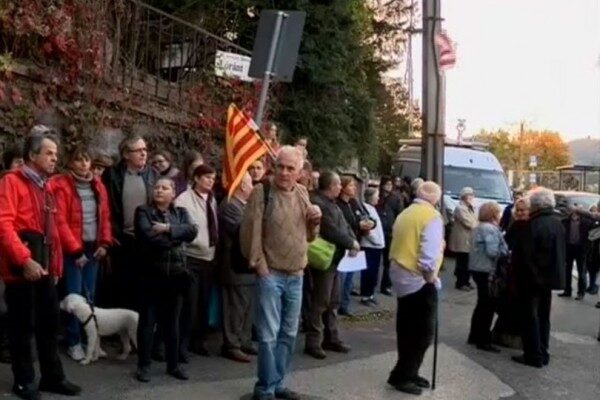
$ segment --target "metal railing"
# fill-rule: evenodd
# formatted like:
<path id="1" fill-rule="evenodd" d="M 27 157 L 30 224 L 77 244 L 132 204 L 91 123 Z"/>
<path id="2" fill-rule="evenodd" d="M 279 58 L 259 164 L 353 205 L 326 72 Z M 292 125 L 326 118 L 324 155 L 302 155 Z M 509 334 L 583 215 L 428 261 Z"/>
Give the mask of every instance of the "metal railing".
<path id="1" fill-rule="evenodd" d="M 251 51 L 213 34 L 187 21 L 164 12 L 139 0 L 124 0 L 110 12 L 108 24 L 112 39 L 105 42 L 106 61 L 109 71 L 107 77 L 112 83 L 171 104 L 185 105 L 187 91 L 214 74 L 215 55 L 218 50 L 247 55 L 251 55 Z"/>

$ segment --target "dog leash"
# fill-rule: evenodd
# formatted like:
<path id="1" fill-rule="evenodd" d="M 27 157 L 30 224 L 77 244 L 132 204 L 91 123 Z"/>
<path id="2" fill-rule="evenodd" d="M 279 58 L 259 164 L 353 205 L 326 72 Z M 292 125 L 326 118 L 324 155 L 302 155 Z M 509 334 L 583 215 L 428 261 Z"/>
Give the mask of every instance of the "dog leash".
<path id="1" fill-rule="evenodd" d="M 97 330 L 98 330 L 98 325 L 97 318 L 95 314 L 95 310 L 93 302 L 91 298 L 91 296 L 90 292 L 85 283 L 86 282 L 82 282 L 83 288 L 84 296 L 88 305 L 89 305 L 91 309 L 91 313 L 89 317 L 84 321 L 82 325 L 85 328 L 89 322 L 93 320 Z"/>

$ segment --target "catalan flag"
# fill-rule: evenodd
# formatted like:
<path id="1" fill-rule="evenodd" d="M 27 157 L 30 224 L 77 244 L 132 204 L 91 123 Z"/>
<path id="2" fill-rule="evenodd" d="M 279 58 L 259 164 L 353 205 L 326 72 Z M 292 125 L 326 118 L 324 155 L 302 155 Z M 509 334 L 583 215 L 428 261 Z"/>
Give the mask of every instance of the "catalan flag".
<path id="1" fill-rule="evenodd" d="M 223 185 L 228 191 L 229 198 L 237 188 L 250 165 L 255 161 L 263 156 L 268 152 L 268 148 L 258 133 L 259 128 L 251 118 L 246 115 L 233 104 L 231 104 L 228 109 L 225 144 L 224 170 L 223 177 Z"/>

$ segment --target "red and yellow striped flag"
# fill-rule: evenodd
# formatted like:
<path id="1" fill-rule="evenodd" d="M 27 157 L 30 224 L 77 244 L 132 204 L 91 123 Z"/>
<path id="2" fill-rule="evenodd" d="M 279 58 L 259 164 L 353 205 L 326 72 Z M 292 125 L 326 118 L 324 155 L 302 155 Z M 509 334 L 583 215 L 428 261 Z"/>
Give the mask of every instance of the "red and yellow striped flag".
<path id="1" fill-rule="evenodd" d="M 229 198 L 237 188 L 250 165 L 255 161 L 263 156 L 268 152 L 268 148 L 261 138 L 258 133 L 259 128 L 251 118 L 246 115 L 233 104 L 231 104 L 228 109 L 225 144 L 224 170 L 223 177 L 223 185 L 228 191 Z"/>

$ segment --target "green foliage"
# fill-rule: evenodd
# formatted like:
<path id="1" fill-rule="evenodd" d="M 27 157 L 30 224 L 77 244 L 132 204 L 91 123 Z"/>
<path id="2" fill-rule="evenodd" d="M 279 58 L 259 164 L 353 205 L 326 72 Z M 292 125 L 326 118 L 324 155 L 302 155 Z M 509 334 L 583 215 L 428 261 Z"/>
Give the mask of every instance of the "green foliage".
<path id="1" fill-rule="evenodd" d="M 261 9 L 303 10 L 307 13 L 298 66 L 292 83 L 279 85 L 277 110 L 273 118 L 282 125 L 286 141 L 290 142 L 300 136 L 308 136 L 310 157 L 322 166 L 345 165 L 354 158 L 371 169 L 383 168 L 382 172 L 388 172 L 392 155 L 397 149 L 397 139 L 408 133 L 408 122 L 405 115 L 407 92 L 398 81 L 391 85 L 385 84 L 381 74 L 399 60 L 405 38 L 406 16 L 410 9 L 406 0 L 390 2 L 376 10 L 363 0 L 330 0 L 326 1 L 308 0 L 182 0 L 180 9 L 175 13 L 222 37 L 227 37 L 247 48 L 252 48 Z M 173 10 L 173 0 L 155 0 L 154 4 L 166 10 Z"/>

